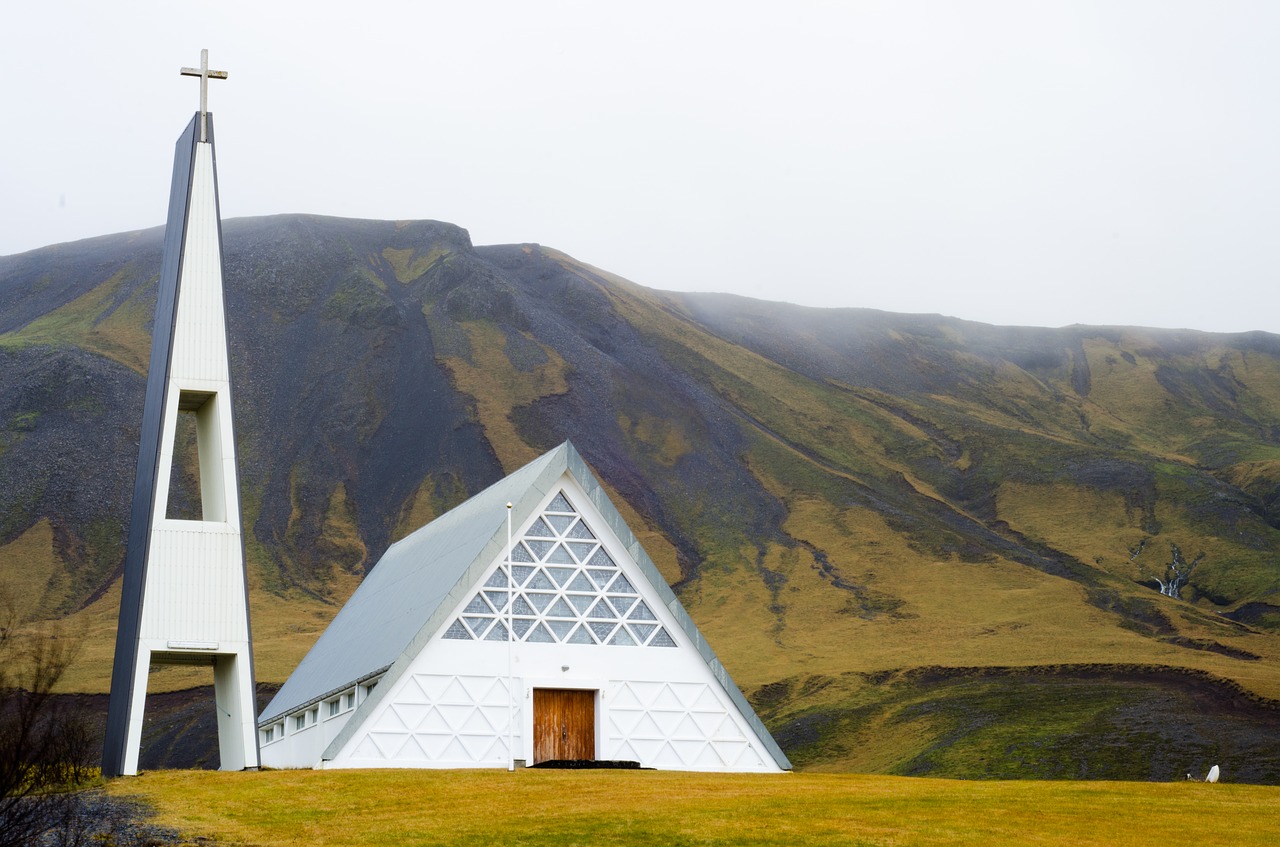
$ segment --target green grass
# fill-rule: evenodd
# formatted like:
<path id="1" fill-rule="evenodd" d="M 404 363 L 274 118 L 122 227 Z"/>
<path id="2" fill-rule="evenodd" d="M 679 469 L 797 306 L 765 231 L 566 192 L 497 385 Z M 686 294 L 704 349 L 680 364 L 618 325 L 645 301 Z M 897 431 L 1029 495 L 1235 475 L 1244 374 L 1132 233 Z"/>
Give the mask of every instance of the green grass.
<path id="1" fill-rule="evenodd" d="M 793 764 L 804 771 L 873 773 L 970 779 L 1078 779 L 1171 781 L 1188 772 L 1201 773 L 1216 761 L 1237 782 L 1280 785 L 1280 764 L 1275 745 L 1276 720 L 1270 705 L 1241 702 L 1229 684 L 1213 684 L 1207 675 L 1137 667 L 1076 666 L 984 672 L 935 669 L 885 675 L 858 687 L 851 679 L 810 677 L 781 683 L 756 698 Z"/>
<path id="2" fill-rule="evenodd" d="M 109 792 L 139 797 L 158 810 L 158 822 L 179 828 L 187 837 L 214 837 L 218 843 L 284 847 L 295 845 L 554 845 L 558 847 L 612 844 L 673 845 L 1057 845 L 1123 847 L 1164 847 L 1201 841 L 1201 833 L 1214 832 L 1213 841 L 1243 847 L 1275 844 L 1278 828 L 1273 814 L 1280 799 L 1279 788 L 1223 784 L 1091 782 L 976 782 L 840 775 L 723 775 L 625 771 L 520 771 L 510 774 L 504 771 L 283 771 L 259 773 L 157 772 L 110 783 Z"/>

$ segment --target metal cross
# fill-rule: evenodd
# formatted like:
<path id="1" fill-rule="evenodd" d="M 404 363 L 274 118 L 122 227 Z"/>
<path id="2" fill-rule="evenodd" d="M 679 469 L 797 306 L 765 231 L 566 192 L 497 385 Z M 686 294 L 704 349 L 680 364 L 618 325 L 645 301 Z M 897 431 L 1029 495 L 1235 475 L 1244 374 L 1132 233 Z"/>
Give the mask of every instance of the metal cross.
<path id="1" fill-rule="evenodd" d="M 180 69 L 180 75 L 200 77 L 201 82 L 200 97 L 200 142 L 207 142 L 207 125 L 206 121 L 207 107 L 207 82 L 209 78 L 218 79 L 226 79 L 228 75 L 227 71 L 208 70 L 208 49 L 201 49 L 201 65 L 199 69 L 186 67 Z"/>

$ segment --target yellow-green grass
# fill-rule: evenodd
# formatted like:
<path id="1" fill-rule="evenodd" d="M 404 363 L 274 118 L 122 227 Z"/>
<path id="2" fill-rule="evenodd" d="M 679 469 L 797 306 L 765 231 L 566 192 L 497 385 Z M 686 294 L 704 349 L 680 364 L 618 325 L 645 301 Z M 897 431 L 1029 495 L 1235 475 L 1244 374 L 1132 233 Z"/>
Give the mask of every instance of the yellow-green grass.
<path id="1" fill-rule="evenodd" d="M 488 323 L 470 322 L 462 324 L 469 342 L 469 356 L 443 357 L 457 388 L 474 399 L 478 418 L 505 469 L 510 472 L 536 458 L 539 453 L 521 439 L 510 416 L 511 410 L 550 395 L 562 394 L 567 391 L 567 364 L 557 352 L 545 345 L 540 345 L 548 360 L 526 372 L 518 370 L 511 362 L 506 351 L 506 337 L 498 327 Z"/>
<path id="2" fill-rule="evenodd" d="M 74 300 L 40 317 L 18 330 L 0 336 L 0 346 L 19 347 L 36 344 L 64 345 L 74 344 L 114 360 L 138 372 L 145 372 L 151 338 L 144 328 L 155 304 L 139 291 L 117 307 L 112 307 L 112 300 L 131 272 L 132 268 L 124 268 Z"/>
<path id="3" fill-rule="evenodd" d="M 284 847 L 296 845 L 554 845 L 560 847 L 609 844 L 692 845 L 1095 845 L 1110 847 L 1163 847 L 1207 841 L 1244 847 L 1276 844 L 1280 828 L 1275 816 L 1280 788 L 1231 784 L 1088 782 L 977 782 L 843 775 L 725 775 L 630 771 L 518 771 L 513 774 L 502 771 L 283 771 L 256 773 L 162 771 L 109 783 L 114 795 L 139 797 L 157 810 L 159 823 L 177 828 L 188 837 L 214 837 L 218 843 Z"/>
<path id="4" fill-rule="evenodd" d="M 401 283 L 409 283 L 421 276 L 437 261 L 451 253 L 447 246 L 434 245 L 424 253 L 415 248 L 398 249 L 387 247 L 382 250 L 382 258 L 391 265 L 397 281 Z"/>
<path id="5" fill-rule="evenodd" d="M 806 549 L 767 544 L 760 564 L 783 579 L 782 588 L 772 595 L 761 573 L 747 564 L 757 557 L 754 550 L 738 551 L 738 565 L 707 561 L 697 577 L 682 588 L 680 597 L 736 681 L 749 691 L 774 681 L 812 675 L 863 674 L 926 665 L 961 667 L 1084 664 L 1160 665 L 1200 669 L 1237 682 L 1266 697 L 1280 697 L 1280 635 L 1242 630 L 1187 604 L 1135 586 L 1124 590 L 1150 597 L 1184 635 L 1245 649 L 1263 658 L 1251 661 L 1171 644 L 1124 627 L 1119 616 L 1089 604 L 1083 585 L 999 558 L 981 562 L 943 561 L 921 554 L 887 526 L 884 517 L 869 509 L 837 507 L 818 497 L 787 499 L 789 516 L 783 527 L 794 538 L 824 552 L 832 574 L 861 591 L 837 588 Z M 851 677 L 827 692 L 842 697 L 862 684 Z M 814 693 L 803 698 L 806 706 L 821 705 L 823 698 Z"/>

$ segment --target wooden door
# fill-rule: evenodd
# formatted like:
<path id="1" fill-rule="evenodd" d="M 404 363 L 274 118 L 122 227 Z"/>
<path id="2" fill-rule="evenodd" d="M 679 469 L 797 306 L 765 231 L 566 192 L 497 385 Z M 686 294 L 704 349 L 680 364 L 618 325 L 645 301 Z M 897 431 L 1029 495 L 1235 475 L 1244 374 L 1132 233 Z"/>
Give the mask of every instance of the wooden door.
<path id="1" fill-rule="evenodd" d="M 596 692 L 591 690 L 533 689 L 533 708 L 534 764 L 550 760 L 595 760 L 594 704 Z"/>

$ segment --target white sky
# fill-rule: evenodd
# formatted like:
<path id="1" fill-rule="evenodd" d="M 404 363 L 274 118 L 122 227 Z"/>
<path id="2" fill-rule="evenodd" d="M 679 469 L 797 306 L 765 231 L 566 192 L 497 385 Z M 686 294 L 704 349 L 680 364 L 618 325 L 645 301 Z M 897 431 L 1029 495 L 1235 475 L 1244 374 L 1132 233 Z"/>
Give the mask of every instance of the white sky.
<path id="1" fill-rule="evenodd" d="M 298 212 L 385 219 L 432 218 L 461 224 L 478 244 L 537 241 L 654 288 L 728 292 L 813 305 L 940 313 L 993 323 L 1051 326 L 1079 323 L 1280 331 L 1280 3 L 1163 0 L 887 2 L 485 2 L 150 0 L 112 2 L 11 2 L 0 18 L 0 254 L 164 223 L 174 142 L 198 105 L 198 82 L 178 75 L 209 47 L 211 68 L 229 70 L 229 80 L 211 82 L 223 217 Z"/>

